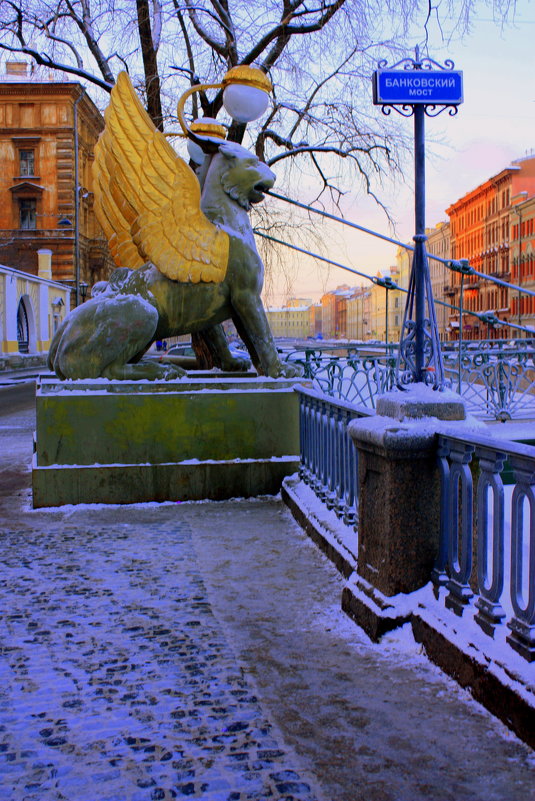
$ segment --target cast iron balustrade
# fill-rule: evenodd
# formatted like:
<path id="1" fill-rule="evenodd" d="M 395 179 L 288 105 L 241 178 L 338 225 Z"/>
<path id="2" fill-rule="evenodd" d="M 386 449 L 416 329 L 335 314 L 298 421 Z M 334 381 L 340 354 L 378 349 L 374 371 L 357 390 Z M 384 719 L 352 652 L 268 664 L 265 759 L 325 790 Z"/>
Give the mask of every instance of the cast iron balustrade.
<path id="1" fill-rule="evenodd" d="M 466 343 L 460 352 L 444 352 L 445 371 L 454 389 L 461 393 L 467 404 L 468 410 L 477 416 L 501 420 L 516 419 L 535 416 L 535 349 L 531 341 L 517 341 L 511 345 L 508 341 L 499 341 L 488 340 Z"/>
<path id="2" fill-rule="evenodd" d="M 313 490 L 319 499 L 346 524 L 355 527 L 357 522 L 358 486 L 358 453 L 347 431 L 348 422 L 358 417 L 370 416 L 371 412 L 366 409 L 356 407 L 344 401 L 336 400 L 302 387 L 297 387 L 300 399 L 300 427 L 301 459 L 300 476 Z"/>
<path id="3" fill-rule="evenodd" d="M 470 613 L 483 632 L 493 638 L 507 626 L 507 643 L 528 661 L 535 661 L 535 447 L 494 439 L 483 434 L 457 436 L 439 434 L 437 444 L 438 463 L 441 479 L 441 521 L 439 547 L 435 568 L 430 576 L 438 599 L 444 599 L 445 607 L 457 615 L 467 617 Z M 297 387 L 300 399 L 301 478 L 315 492 L 316 496 L 344 522 L 356 530 L 358 519 L 358 452 L 346 430 L 351 419 L 374 415 L 371 411 L 302 387 Z"/>
<path id="4" fill-rule="evenodd" d="M 529 661 L 535 661 L 535 447 L 479 436 L 439 436 L 438 458 L 441 476 L 441 524 L 439 552 L 432 578 L 439 596 L 441 587 L 446 587 L 445 606 L 461 617 L 473 603 L 476 611 L 474 619 L 486 634 L 493 637 L 505 618 L 510 632 L 506 638 L 509 645 Z M 513 493 L 504 492 L 502 476 L 507 459 L 514 483 Z"/>
<path id="5" fill-rule="evenodd" d="M 444 370 L 451 387 L 462 395 L 470 413 L 480 418 L 501 420 L 535 418 L 535 348 L 531 342 L 486 340 L 464 343 L 459 356 L 458 343 L 444 343 Z M 377 396 L 390 390 L 395 384 L 396 348 L 392 345 L 371 347 L 365 343 L 360 345 L 330 345 L 293 351 L 282 355 L 283 359 L 299 363 L 303 366 L 305 377 L 312 379 L 317 390 L 335 398 L 374 409 Z"/>

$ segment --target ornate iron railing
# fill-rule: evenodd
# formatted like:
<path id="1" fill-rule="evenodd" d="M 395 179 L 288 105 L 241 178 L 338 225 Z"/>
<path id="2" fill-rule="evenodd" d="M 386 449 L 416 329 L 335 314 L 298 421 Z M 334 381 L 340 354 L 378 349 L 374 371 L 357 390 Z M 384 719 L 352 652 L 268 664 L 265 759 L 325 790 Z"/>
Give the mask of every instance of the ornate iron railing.
<path id="1" fill-rule="evenodd" d="M 356 407 L 340 400 L 336 401 L 324 395 L 298 386 L 300 401 L 300 429 L 301 457 L 300 476 L 313 490 L 319 499 L 346 524 L 356 528 L 357 522 L 358 490 L 358 454 L 347 431 L 347 424 L 354 418 L 371 415 L 368 410 Z"/>
<path id="2" fill-rule="evenodd" d="M 474 343 L 466 343 L 459 355 L 458 342 L 444 348 L 444 371 L 450 386 L 464 397 L 469 412 L 482 419 L 523 419 L 535 417 L 535 349 L 532 345 L 491 340 Z M 303 367 L 305 377 L 312 379 L 317 390 L 335 398 L 374 409 L 377 396 L 395 387 L 396 345 L 377 347 L 374 354 L 369 346 L 346 346 L 327 345 L 322 348 L 316 347 L 290 351 L 282 354 L 283 359 L 300 363 Z"/>
<path id="3" fill-rule="evenodd" d="M 440 435 L 438 456 L 441 475 L 441 526 L 439 552 L 432 579 L 438 596 L 443 595 L 446 607 L 458 615 L 467 617 L 471 613 L 483 632 L 493 638 L 504 637 L 504 621 L 509 632 L 505 638 L 508 644 L 529 661 L 535 661 L 535 447 L 479 437 Z M 508 460 L 514 483 L 504 487 L 501 473 Z"/>
<path id="4" fill-rule="evenodd" d="M 488 340 L 488 341 L 466 343 L 459 356 L 459 351 L 444 352 L 445 371 L 452 387 L 464 397 L 470 412 L 479 417 L 486 417 L 502 420 L 535 417 L 535 348 L 529 343 L 522 344 Z"/>

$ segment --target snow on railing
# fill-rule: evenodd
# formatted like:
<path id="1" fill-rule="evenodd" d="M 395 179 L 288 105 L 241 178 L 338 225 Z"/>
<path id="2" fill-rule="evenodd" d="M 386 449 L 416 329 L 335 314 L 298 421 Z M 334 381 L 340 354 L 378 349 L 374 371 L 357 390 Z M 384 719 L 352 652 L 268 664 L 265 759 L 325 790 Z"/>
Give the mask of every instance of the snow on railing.
<path id="1" fill-rule="evenodd" d="M 356 407 L 346 402 L 329 398 L 324 395 L 302 387 L 296 387 L 300 400 L 300 427 L 301 459 L 300 476 L 313 490 L 319 499 L 346 524 L 355 527 L 357 522 L 358 486 L 358 454 L 347 431 L 349 420 L 373 414 L 370 410 Z"/>
<path id="2" fill-rule="evenodd" d="M 444 605 L 459 616 L 467 616 L 472 612 L 481 630 L 491 637 L 504 636 L 504 621 L 509 632 L 505 638 L 508 644 L 529 661 L 535 661 L 535 447 L 478 436 L 439 436 L 438 456 L 441 476 L 441 527 L 439 552 L 432 579 L 438 593 L 445 586 Z"/>
<path id="3" fill-rule="evenodd" d="M 485 634 L 511 647 L 528 661 L 535 661 L 535 447 L 480 435 L 454 435 L 438 434 L 437 453 L 441 482 L 441 513 L 439 550 L 435 567 L 431 576 L 437 598 L 443 601 L 446 608 L 468 621 L 471 616 Z M 358 512 L 358 451 L 347 432 L 348 421 L 358 417 L 372 416 L 372 411 L 303 387 L 297 387 L 300 398 L 301 479 L 311 487 L 319 499 L 345 523 L 357 530 Z M 406 492 L 414 491 L 414 487 L 405 487 Z"/>

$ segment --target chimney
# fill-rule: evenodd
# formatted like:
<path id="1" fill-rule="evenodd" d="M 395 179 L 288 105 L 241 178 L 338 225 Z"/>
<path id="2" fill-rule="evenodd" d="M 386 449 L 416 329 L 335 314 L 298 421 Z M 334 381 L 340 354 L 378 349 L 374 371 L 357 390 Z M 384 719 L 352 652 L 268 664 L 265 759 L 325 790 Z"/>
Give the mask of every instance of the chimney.
<path id="1" fill-rule="evenodd" d="M 38 257 L 38 277 L 49 280 L 52 280 L 52 270 L 51 266 L 52 262 L 52 251 L 48 249 L 41 249 L 37 251 Z"/>
<path id="2" fill-rule="evenodd" d="M 6 74 L 12 77 L 26 78 L 28 74 L 28 66 L 27 62 L 23 61 L 7 61 L 6 64 Z"/>

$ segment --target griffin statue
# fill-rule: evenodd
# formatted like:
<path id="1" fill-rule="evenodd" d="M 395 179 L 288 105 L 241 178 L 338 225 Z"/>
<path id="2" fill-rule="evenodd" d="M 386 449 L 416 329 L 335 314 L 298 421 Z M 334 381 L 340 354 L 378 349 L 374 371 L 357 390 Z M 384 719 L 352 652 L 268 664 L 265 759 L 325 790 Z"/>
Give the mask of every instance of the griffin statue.
<path id="1" fill-rule="evenodd" d="M 162 133 L 155 128 L 134 90 L 126 72 L 119 75 L 105 114 L 105 128 L 96 146 L 94 167 L 96 211 L 118 268 L 107 281 L 94 286 L 91 299 L 72 310 L 57 331 L 49 350 L 49 366 L 60 379 L 170 379 L 184 373 L 173 365 L 141 359 L 154 341 L 189 333 L 202 336 L 213 357 L 214 365 L 225 370 L 243 370 L 248 361 L 231 356 L 221 323 L 232 318 L 258 372 L 271 377 L 299 375 L 298 366 L 280 363 L 260 296 L 263 283 L 263 265 L 256 248 L 248 211 L 274 183 L 274 173 L 254 155 L 236 143 L 222 141 L 215 154 L 206 157 L 201 183 L 187 163 L 177 155 Z"/>

